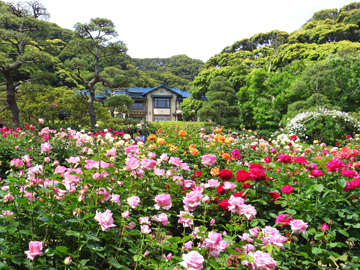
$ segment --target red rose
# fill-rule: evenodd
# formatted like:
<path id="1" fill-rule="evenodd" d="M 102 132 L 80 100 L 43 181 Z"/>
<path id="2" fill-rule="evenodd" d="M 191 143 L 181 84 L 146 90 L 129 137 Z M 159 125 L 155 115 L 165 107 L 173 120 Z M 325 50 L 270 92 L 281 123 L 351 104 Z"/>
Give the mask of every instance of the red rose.
<path id="1" fill-rule="evenodd" d="M 221 207 L 222 207 L 223 210 L 225 210 L 229 211 L 228 208 L 230 205 L 228 202 L 227 198 L 226 200 L 221 201 L 218 205 Z"/>
<path id="2" fill-rule="evenodd" d="M 218 195 L 221 195 L 225 193 L 226 191 L 224 188 L 224 184 L 221 184 L 218 188 L 217 186 L 217 191 Z"/>
<path id="3" fill-rule="evenodd" d="M 285 154 L 280 155 L 278 157 L 278 161 L 281 163 L 287 164 L 292 163 L 292 160 L 290 156 Z"/>
<path id="4" fill-rule="evenodd" d="M 297 163 L 304 164 L 304 165 L 308 164 L 308 162 L 306 158 L 302 156 L 298 156 L 294 158 L 294 161 Z"/>
<path id="5" fill-rule="evenodd" d="M 283 186 L 281 190 L 283 193 L 290 194 L 293 190 L 294 188 L 289 185 L 284 185 L 286 186 Z"/>
<path id="6" fill-rule="evenodd" d="M 252 178 L 250 174 L 248 174 L 250 173 L 244 170 L 239 170 L 236 175 L 236 181 L 241 182 L 239 181 L 244 182 L 250 180 L 252 180 Z"/>
<path id="7" fill-rule="evenodd" d="M 347 169 L 345 169 L 340 173 L 344 176 L 350 178 L 354 178 L 356 175 L 357 174 L 356 171 Z"/>
<path id="8" fill-rule="evenodd" d="M 220 171 L 219 174 L 219 178 L 223 180 L 228 180 L 233 178 L 233 174 L 232 171 L 225 169 L 224 169 Z"/>
<path id="9" fill-rule="evenodd" d="M 319 177 L 324 175 L 322 171 L 321 170 L 315 169 L 316 170 L 312 170 L 310 173 L 311 176 L 315 177 Z"/>
<path id="10" fill-rule="evenodd" d="M 215 204 L 218 204 L 218 198 L 216 197 L 215 196 L 212 202 Z"/>
<path id="11" fill-rule="evenodd" d="M 251 184 L 249 183 L 243 183 L 242 186 L 243 189 L 250 188 L 251 188 Z"/>
<path id="12" fill-rule="evenodd" d="M 296 141 L 297 140 L 297 136 L 296 135 L 292 135 L 290 138 L 291 140 Z"/>
<path id="13" fill-rule="evenodd" d="M 249 168 L 252 169 L 254 168 L 263 169 L 263 166 L 260 164 L 249 164 Z"/>
<path id="14" fill-rule="evenodd" d="M 197 171 L 193 173 L 193 179 L 202 177 L 202 172 L 201 171 Z"/>
<path id="15" fill-rule="evenodd" d="M 251 168 L 249 172 L 253 180 L 261 180 L 265 179 L 266 176 L 264 170 L 257 168 Z"/>
<path id="16" fill-rule="evenodd" d="M 246 193 L 244 196 L 244 192 L 238 192 L 234 194 L 234 197 L 243 197 L 241 198 L 246 199 L 247 197 Z"/>
<path id="17" fill-rule="evenodd" d="M 274 201 L 278 201 L 276 200 L 282 196 L 278 193 L 276 192 L 275 192 L 271 192 L 268 194 Z"/>

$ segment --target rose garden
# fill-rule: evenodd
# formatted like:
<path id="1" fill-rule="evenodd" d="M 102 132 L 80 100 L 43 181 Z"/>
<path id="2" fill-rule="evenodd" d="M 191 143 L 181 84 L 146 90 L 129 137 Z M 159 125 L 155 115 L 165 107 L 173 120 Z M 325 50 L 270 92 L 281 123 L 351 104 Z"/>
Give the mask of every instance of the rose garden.
<path id="1" fill-rule="evenodd" d="M 228 136 L 233 132 L 220 127 L 172 126 L 158 126 L 147 135 L 146 142 L 135 143 L 133 135 L 128 130 L 120 131 L 104 130 L 91 132 L 69 129 L 52 130 L 44 124 L 27 125 L 22 129 L 2 128 L 1 201 L 1 254 L 0 269 L 254 269 L 357 269 L 359 260 L 359 199 L 360 177 L 358 173 L 360 165 L 358 135 L 348 135 L 331 146 L 315 141 L 311 144 L 303 143 L 297 135 L 280 133 L 265 138 L 250 130 L 240 130 L 236 140 Z"/>

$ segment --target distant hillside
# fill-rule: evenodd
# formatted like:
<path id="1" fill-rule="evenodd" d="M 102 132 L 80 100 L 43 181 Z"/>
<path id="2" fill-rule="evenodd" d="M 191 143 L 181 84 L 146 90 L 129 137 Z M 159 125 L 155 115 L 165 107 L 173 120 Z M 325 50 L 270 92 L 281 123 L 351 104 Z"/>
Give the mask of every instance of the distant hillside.
<path id="1" fill-rule="evenodd" d="M 360 47 L 360 3 L 355 2 L 338 9 L 326 9 L 316 12 L 299 30 L 289 33 L 278 30 L 258 34 L 235 42 L 207 61 L 199 75 L 194 79 L 190 91 L 194 99 L 200 99 L 208 90 L 209 86 L 215 77 L 222 76 L 228 78 L 238 93 L 238 103 L 241 111 L 239 123 L 250 128 L 277 130 L 281 124 L 281 120 L 290 117 L 300 110 L 312 109 L 321 106 L 333 107 L 354 113 L 360 104 L 354 105 L 354 100 L 360 100 L 360 90 L 356 88 L 360 83 L 360 77 L 356 71 Z M 184 111 L 189 110 L 188 117 L 195 116 L 190 113 L 194 111 L 194 103 L 187 102 L 184 106 Z"/>

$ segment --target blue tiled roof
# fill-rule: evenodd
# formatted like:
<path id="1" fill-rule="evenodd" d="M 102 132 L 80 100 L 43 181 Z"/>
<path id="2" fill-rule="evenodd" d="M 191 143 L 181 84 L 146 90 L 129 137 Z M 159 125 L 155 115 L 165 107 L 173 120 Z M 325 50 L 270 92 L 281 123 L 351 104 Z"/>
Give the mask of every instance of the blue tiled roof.
<path id="1" fill-rule="evenodd" d="M 190 97 L 191 95 L 189 91 L 182 91 L 181 89 L 177 88 L 171 88 L 163 84 L 153 88 L 128 88 L 128 92 L 125 91 L 121 89 L 117 90 L 114 91 L 114 94 L 126 94 L 134 98 L 146 98 L 146 96 L 148 93 L 161 87 L 163 87 L 167 89 L 184 98 Z M 112 92 L 108 89 L 105 90 L 105 93 L 110 93 Z"/>
<path id="2" fill-rule="evenodd" d="M 79 91 L 75 91 L 73 92 L 78 93 L 82 92 L 80 93 L 85 94 L 88 96 L 90 95 L 90 92 L 85 90 L 81 90 Z M 108 98 L 106 96 L 102 95 L 95 94 L 95 98 L 102 99 Z"/>

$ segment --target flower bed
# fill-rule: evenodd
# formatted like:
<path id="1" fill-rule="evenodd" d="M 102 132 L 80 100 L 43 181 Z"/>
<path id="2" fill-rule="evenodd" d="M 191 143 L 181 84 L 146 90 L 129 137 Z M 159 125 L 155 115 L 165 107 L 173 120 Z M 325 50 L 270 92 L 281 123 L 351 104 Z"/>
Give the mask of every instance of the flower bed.
<path id="1" fill-rule="evenodd" d="M 359 265 L 359 199 L 360 177 L 358 173 L 360 165 L 358 141 L 350 137 L 338 147 L 327 147 L 323 144 L 303 145 L 296 136 L 280 135 L 270 140 L 259 139 L 255 132 L 242 130 L 239 134 L 239 140 L 232 140 L 222 128 L 213 128 L 213 133 L 205 134 L 201 128 L 172 126 L 163 128 L 148 136 L 145 144 L 135 144 L 130 135 L 109 130 L 92 134 L 70 129 L 66 130 L 37 129 L 29 125 L 25 130 L 2 130 L 2 144 L 12 154 L 2 159 L 3 178 L 1 190 L 0 269 L 269 269 L 315 269 L 324 268 L 356 269 Z"/>

